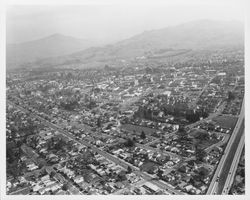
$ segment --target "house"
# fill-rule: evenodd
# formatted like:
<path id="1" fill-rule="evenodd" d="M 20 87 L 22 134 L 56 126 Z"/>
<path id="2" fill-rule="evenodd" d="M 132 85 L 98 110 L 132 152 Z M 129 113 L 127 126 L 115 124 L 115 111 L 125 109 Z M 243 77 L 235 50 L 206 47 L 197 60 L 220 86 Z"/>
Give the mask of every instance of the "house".
<path id="1" fill-rule="evenodd" d="M 146 182 L 144 185 L 154 192 L 158 191 L 159 190 L 158 186 L 155 185 L 149 182 Z"/>
<path id="2" fill-rule="evenodd" d="M 183 188 L 188 192 L 194 187 L 192 185 L 188 185 Z"/>
<path id="3" fill-rule="evenodd" d="M 84 177 L 84 181 L 88 183 L 89 183 L 97 176 L 95 174 L 91 173 L 87 174 L 85 174 Z"/>
<path id="4" fill-rule="evenodd" d="M 117 182 L 115 185 L 115 187 L 118 187 L 116 188 L 121 189 L 125 187 L 123 183 L 122 185 L 122 182 Z"/>
<path id="5" fill-rule="evenodd" d="M 64 184 L 66 180 L 65 179 L 62 175 L 57 173 L 56 175 L 55 173 L 54 179 L 58 181 L 63 184 L 63 182 Z"/>
<path id="6" fill-rule="evenodd" d="M 80 195 L 81 194 L 79 190 L 75 187 L 71 187 L 67 190 L 71 193 L 69 194 L 76 195 Z"/>
<path id="7" fill-rule="evenodd" d="M 37 192 L 38 191 L 43 188 L 41 185 L 38 184 L 33 187 L 33 191 Z"/>
<path id="8" fill-rule="evenodd" d="M 48 155 L 47 158 L 49 160 L 52 162 L 57 162 L 59 160 L 58 156 L 52 153 Z"/>
<path id="9" fill-rule="evenodd" d="M 106 174 L 104 170 L 103 169 L 100 169 L 96 170 L 99 175 L 102 176 L 105 174 Z"/>
<path id="10" fill-rule="evenodd" d="M 105 190 L 109 193 L 111 193 L 115 191 L 115 188 L 113 186 L 109 185 L 105 187 Z"/>
<path id="11" fill-rule="evenodd" d="M 185 165 L 182 165 L 181 168 L 180 166 L 178 170 L 183 173 L 187 173 L 189 168 Z"/>
<path id="12" fill-rule="evenodd" d="M 94 170 L 96 171 L 97 167 L 95 165 L 91 164 L 89 164 L 89 167 Z"/>
<path id="13" fill-rule="evenodd" d="M 201 192 L 205 192 L 205 191 L 207 188 L 207 186 L 203 185 L 200 187 Z"/>
<path id="14" fill-rule="evenodd" d="M 181 179 L 187 183 L 190 181 L 191 177 L 191 175 L 189 173 L 185 175 L 185 176 Z"/>
<path id="15" fill-rule="evenodd" d="M 52 185 L 56 182 L 49 180 L 48 181 L 44 181 L 44 183 L 46 186 L 47 187 Z"/>
<path id="16" fill-rule="evenodd" d="M 73 177 L 74 173 L 75 172 L 71 170 L 67 168 L 66 169 L 66 166 L 60 170 L 70 178 Z"/>
<path id="17" fill-rule="evenodd" d="M 27 166 L 27 167 L 29 171 L 34 171 L 32 170 L 38 169 L 38 166 L 33 163 L 28 165 Z"/>
<path id="18" fill-rule="evenodd" d="M 73 179 L 75 183 L 79 184 L 80 183 L 84 181 L 83 177 L 79 175 L 77 176 Z"/>
<path id="19" fill-rule="evenodd" d="M 175 153 L 179 153 L 181 151 L 176 147 L 172 147 L 171 150 L 171 152 Z"/>
<path id="20" fill-rule="evenodd" d="M 184 189 L 184 186 L 188 185 L 186 184 L 188 183 L 184 181 L 180 181 L 182 182 L 178 184 L 178 185 L 180 189 Z"/>
<path id="21" fill-rule="evenodd" d="M 48 180 L 50 180 L 50 176 L 48 175 L 44 175 L 46 176 L 41 177 L 41 181 L 44 182 Z"/>
<path id="22" fill-rule="evenodd" d="M 59 195 L 66 195 L 68 193 L 66 191 L 60 190 L 56 193 L 54 194 Z"/>
<path id="23" fill-rule="evenodd" d="M 86 182 L 82 182 L 78 184 L 83 190 L 86 190 L 89 186 L 90 185 Z"/>
<path id="24" fill-rule="evenodd" d="M 51 188 L 51 191 L 54 192 L 59 189 L 60 189 L 60 186 L 58 184 L 54 184 Z"/>

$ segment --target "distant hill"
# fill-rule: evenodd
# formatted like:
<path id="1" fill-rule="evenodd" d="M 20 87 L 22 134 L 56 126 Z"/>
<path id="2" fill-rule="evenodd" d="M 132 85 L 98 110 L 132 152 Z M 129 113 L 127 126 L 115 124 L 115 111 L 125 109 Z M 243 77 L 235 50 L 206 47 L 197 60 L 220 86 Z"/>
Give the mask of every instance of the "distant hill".
<path id="1" fill-rule="evenodd" d="M 62 56 L 86 49 L 93 46 L 97 46 L 101 44 L 100 42 L 88 40 L 73 38 L 75 37 L 66 36 L 59 34 L 54 34 L 47 37 L 32 41 L 16 44 L 7 44 L 6 49 L 6 53 L 7 65 L 11 67 L 22 64 L 22 63 L 31 62 L 50 57 Z"/>
<path id="2" fill-rule="evenodd" d="M 131 38 L 118 43 L 119 46 L 127 46 L 137 48 L 144 47 L 150 49 L 172 48 L 179 49 L 199 49 L 218 48 L 226 46 L 233 46 L 242 45 L 244 42 L 244 28 L 242 23 L 235 21 L 224 21 L 202 20 L 194 21 L 175 26 L 171 26 L 163 29 L 158 30 L 146 31 L 144 33 L 135 36 Z"/>
<path id="3" fill-rule="evenodd" d="M 235 21 L 225 21 L 203 20 L 199 20 L 186 23 L 157 30 L 147 31 L 128 39 L 119 42 L 112 45 L 108 45 L 101 47 L 95 47 L 74 53 L 67 56 L 45 59 L 35 63 L 39 66 L 50 65 L 82 65 L 84 64 L 89 66 L 102 65 L 109 61 L 115 60 L 128 59 L 137 57 L 156 58 L 168 57 L 187 53 L 191 51 L 208 50 L 216 50 L 230 48 L 240 48 L 244 47 L 244 27 L 242 23 Z"/>

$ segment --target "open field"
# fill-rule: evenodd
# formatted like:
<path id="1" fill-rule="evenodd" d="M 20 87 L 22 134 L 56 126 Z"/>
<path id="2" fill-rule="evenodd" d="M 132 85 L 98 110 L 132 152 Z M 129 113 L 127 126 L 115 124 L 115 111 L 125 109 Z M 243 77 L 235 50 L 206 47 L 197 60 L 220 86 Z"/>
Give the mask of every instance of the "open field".
<path id="1" fill-rule="evenodd" d="M 219 116 L 214 118 L 213 117 L 213 121 L 217 122 L 220 126 L 225 128 L 229 128 L 233 129 L 236 123 L 238 118 L 233 116 Z"/>
<path id="2" fill-rule="evenodd" d="M 150 135 L 158 130 L 146 127 L 136 125 L 128 124 L 123 124 L 122 126 L 121 124 L 121 129 L 126 130 L 131 132 L 135 131 L 137 135 L 138 134 L 142 134 L 141 133 L 143 130 L 146 135 Z"/>

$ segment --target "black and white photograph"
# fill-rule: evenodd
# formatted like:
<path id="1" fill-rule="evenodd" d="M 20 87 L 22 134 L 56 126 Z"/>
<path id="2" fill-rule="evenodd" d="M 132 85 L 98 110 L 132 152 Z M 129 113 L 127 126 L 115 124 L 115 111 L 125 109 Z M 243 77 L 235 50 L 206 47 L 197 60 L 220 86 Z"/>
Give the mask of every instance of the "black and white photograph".
<path id="1" fill-rule="evenodd" d="M 22 197 L 30 195 L 46 195 L 46 199 L 52 199 L 48 195 L 66 195 L 70 198 L 77 195 L 117 195 L 121 197 L 125 195 L 199 195 L 203 197 L 207 195 L 233 195 L 242 199 L 247 193 L 245 183 L 246 174 L 245 161 L 245 115 L 245 5 L 244 1 L 229 0 L 213 1 L 189 1 L 176 3 L 159 1 L 134 2 L 126 3 L 105 2 L 77 4 L 10 4 L 5 7 L 5 50 L 5 72 L 1 81 L 5 83 L 1 99 L 5 102 L 2 115 L 4 123 L 2 138 L 5 142 L 1 145 L 5 154 L 2 158 L 4 165 L 1 170 L 5 175 L 1 185 L 4 197 Z"/>

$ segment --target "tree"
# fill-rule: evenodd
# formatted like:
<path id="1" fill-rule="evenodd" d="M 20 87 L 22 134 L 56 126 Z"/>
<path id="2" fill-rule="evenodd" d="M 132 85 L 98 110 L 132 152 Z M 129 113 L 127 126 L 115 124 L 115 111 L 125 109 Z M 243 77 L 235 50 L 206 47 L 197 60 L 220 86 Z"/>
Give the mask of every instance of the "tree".
<path id="1" fill-rule="evenodd" d="M 40 139 L 36 136 L 38 135 L 33 135 L 29 137 L 28 138 L 29 143 L 32 148 L 36 148 L 38 144 L 39 140 Z"/>
<path id="2" fill-rule="evenodd" d="M 145 133 L 146 132 L 142 131 L 140 137 L 142 138 L 140 139 L 145 139 L 146 137 Z"/>
<path id="3" fill-rule="evenodd" d="M 203 107 L 201 115 L 203 118 L 207 118 L 209 115 L 208 111 L 204 108 Z"/>
<path id="4" fill-rule="evenodd" d="M 49 174 L 50 178 L 53 178 L 56 174 L 57 173 L 53 171 Z"/>
<path id="5" fill-rule="evenodd" d="M 132 168 L 129 166 L 128 165 L 127 172 L 129 175 L 132 171 Z"/>
<path id="6" fill-rule="evenodd" d="M 55 149 L 57 150 L 61 150 L 66 144 L 66 142 L 64 140 L 60 139 L 59 139 L 54 146 Z"/>
<path id="7" fill-rule="evenodd" d="M 146 160 L 144 161 L 148 161 L 149 159 L 148 154 L 144 154 L 143 153 L 142 158 Z"/>
<path id="8" fill-rule="evenodd" d="M 193 185 L 195 184 L 195 182 L 193 178 L 191 177 L 189 181 L 190 184 Z"/>
<path id="9" fill-rule="evenodd" d="M 187 135 L 188 135 L 186 131 L 184 126 L 180 126 L 178 132 L 178 137 L 180 140 L 187 139 Z"/>
<path id="10" fill-rule="evenodd" d="M 47 165 L 47 163 L 44 159 L 40 158 L 38 160 L 38 164 L 39 168 L 43 168 L 42 167 Z"/>
<path id="11" fill-rule="evenodd" d="M 228 100 L 230 101 L 234 99 L 235 97 L 235 96 L 232 91 L 228 91 Z"/>
<path id="12" fill-rule="evenodd" d="M 164 146 L 161 146 L 160 149 L 161 152 L 165 151 L 164 150 Z"/>
<path id="13" fill-rule="evenodd" d="M 97 122 L 97 126 L 100 127 L 101 127 L 101 117 L 98 117 Z"/>
<path id="14" fill-rule="evenodd" d="M 118 177 L 116 177 L 120 180 L 118 181 L 123 181 L 127 180 L 125 171 L 121 171 L 118 175 Z"/>
<path id="15" fill-rule="evenodd" d="M 62 190 L 67 191 L 69 188 L 68 184 L 67 183 L 63 184 L 62 189 Z"/>
<path id="16" fill-rule="evenodd" d="M 185 127 L 182 125 L 180 125 L 178 130 L 179 130 L 180 133 L 185 133 Z"/>
<path id="17" fill-rule="evenodd" d="M 239 173 L 241 177 L 245 177 L 245 170 L 246 169 L 242 168 Z"/>
<path id="18" fill-rule="evenodd" d="M 163 171 L 159 169 L 157 175 L 160 179 L 161 177 L 162 179 Z"/>
<path id="19" fill-rule="evenodd" d="M 134 145 L 134 141 L 129 138 L 125 143 L 124 145 L 128 147 L 133 147 Z"/>
<path id="20" fill-rule="evenodd" d="M 188 110 L 186 113 L 186 119 L 190 122 L 195 122 L 199 120 L 200 118 L 200 113 L 197 111 L 192 110 Z"/>
<path id="21" fill-rule="evenodd" d="M 205 150 L 201 149 L 197 149 L 195 155 L 198 161 L 203 161 L 203 158 L 207 156 L 207 154 Z"/>
<path id="22" fill-rule="evenodd" d="M 213 132 L 211 135 L 212 140 L 213 139 L 217 139 L 217 134 Z"/>
<path id="23" fill-rule="evenodd" d="M 203 179 L 208 176 L 209 172 L 209 170 L 203 167 L 201 168 L 200 169 L 198 173 L 200 178 Z"/>

